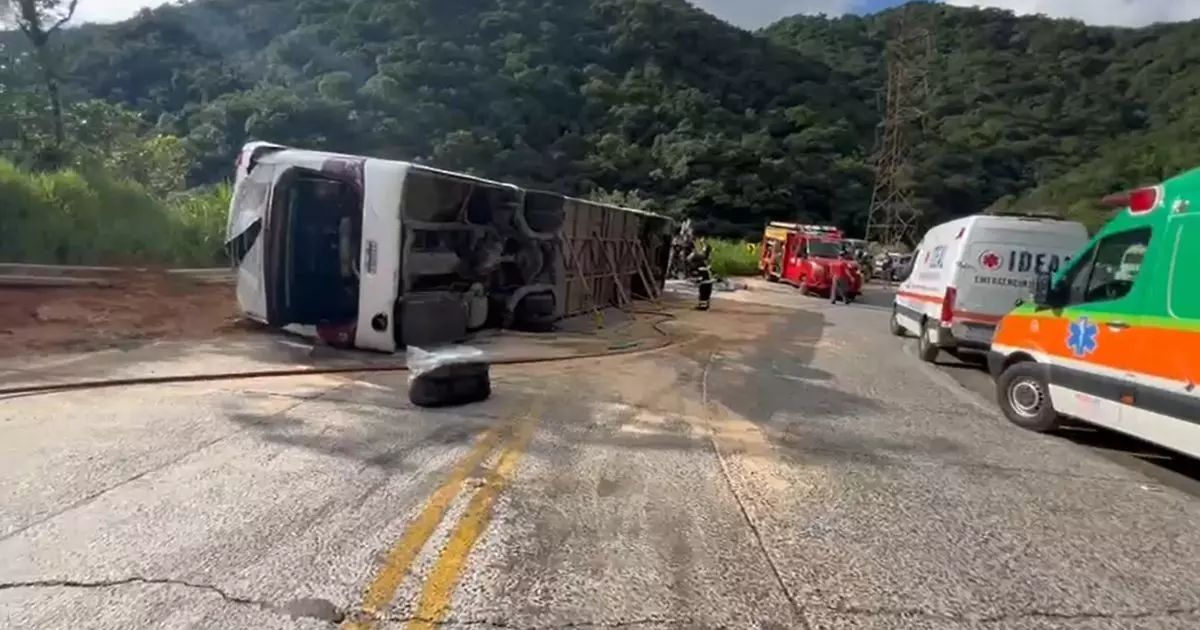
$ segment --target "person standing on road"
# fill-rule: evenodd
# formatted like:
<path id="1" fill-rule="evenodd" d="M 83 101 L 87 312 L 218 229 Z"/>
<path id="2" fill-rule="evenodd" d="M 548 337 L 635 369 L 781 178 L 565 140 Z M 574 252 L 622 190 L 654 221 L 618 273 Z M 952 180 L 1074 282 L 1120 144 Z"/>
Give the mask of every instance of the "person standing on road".
<path id="1" fill-rule="evenodd" d="M 831 303 L 836 304 L 840 301 L 848 305 L 851 301 L 846 292 L 849 285 L 848 268 L 846 265 L 837 265 L 831 271 L 833 276 L 830 288 L 830 299 Z M 841 256 L 842 260 L 851 261 L 855 260 L 855 253 L 848 248 L 844 248 Z"/>
<path id="2" fill-rule="evenodd" d="M 714 282 L 709 261 L 711 253 L 711 248 L 707 243 L 702 243 L 694 248 L 688 262 L 688 267 L 697 279 L 699 287 L 699 300 L 697 310 L 708 310 L 710 303 Z"/>

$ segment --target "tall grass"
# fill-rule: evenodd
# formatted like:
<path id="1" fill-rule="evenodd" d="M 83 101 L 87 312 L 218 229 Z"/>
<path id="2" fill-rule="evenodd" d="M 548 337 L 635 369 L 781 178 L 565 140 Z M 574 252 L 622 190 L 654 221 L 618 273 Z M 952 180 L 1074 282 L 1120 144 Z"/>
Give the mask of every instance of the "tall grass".
<path id="1" fill-rule="evenodd" d="M 744 276 L 753 276 L 758 274 L 759 250 L 759 245 L 745 242 L 720 239 L 707 239 L 703 241 L 712 248 L 710 263 L 714 273 L 721 277 Z"/>
<path id="2" fill-rule="evenodd" d="M 200 266 L 220 264 L 223 256 L 221 245 L 224 220 L 229 198 L 229 186 L 184 193 L 167 200 L 157 199 L 138 184 L 100 172 L 86 174 L 72 170 L 43 173 L 26 172 L 0 159 L 0 261 L 29 263 Z"/>
<path id="3" fill-rule="evenodd" d="M 233 188 L 228 182 L 213 186 L 189 191 L 170 199 L 167 208 L 174 230 L 172 240 L 180 248 L 181 262 L 193 261 L 197 264 L 224 263 L 226 259 L 223 247 L 228 210 L 231 202 Z"/>

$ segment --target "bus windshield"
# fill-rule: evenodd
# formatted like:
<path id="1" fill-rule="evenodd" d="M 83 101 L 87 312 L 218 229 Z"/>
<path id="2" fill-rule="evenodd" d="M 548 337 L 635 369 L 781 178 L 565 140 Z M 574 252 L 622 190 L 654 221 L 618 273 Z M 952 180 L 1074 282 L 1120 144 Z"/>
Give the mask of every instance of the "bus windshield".
<path id="1" fill-rule="evenodd" d="M 837 258 L 841 256 L 842 250 L 839 243 L 828 241 L 809 240 L 807 246 L 807 252 L 810 257 Z"/>

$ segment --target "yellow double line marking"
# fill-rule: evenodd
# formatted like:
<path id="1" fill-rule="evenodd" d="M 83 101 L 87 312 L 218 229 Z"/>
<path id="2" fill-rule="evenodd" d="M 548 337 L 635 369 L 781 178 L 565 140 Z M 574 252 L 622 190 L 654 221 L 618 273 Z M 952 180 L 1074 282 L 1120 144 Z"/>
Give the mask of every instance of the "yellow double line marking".
<path id="1" fill-rule="evenodd" d="M 487 473 L 486 481 L 474 494 L 438 557 L 423 586 L 420 600 L 409 628 L 430 628 L 442 621 L 449 610 L 450 601 L 468 556 L 490 521 L 494 502 L 510 481 L 534 431 L 538 410 L 534 409 L 514 422 L 502 423 L 486 431 L 465 458 L 454 467 L 445 482 L 431 495 L 424 508 L 388 553 L 364 594 L 360 616 L 350 618 L 342 625 L 345 630 L 367 630 L 374 627 L 390 606 L 398 589 L 417 557 L 439 526 L 469 476 L 487 460 L 499 442 L 504 441 L 495 467 Z"/>

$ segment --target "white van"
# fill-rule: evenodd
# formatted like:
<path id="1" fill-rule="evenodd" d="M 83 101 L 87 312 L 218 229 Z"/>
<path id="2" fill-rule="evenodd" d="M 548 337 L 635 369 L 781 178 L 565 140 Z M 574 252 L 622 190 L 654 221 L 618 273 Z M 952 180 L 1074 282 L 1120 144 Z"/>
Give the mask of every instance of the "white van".
<path id="1" fill-rule="evenodd" d="M 927 232 L 915 251 L 912 271 L 899 287 L 895 296 L 890 326 L 893 335 L 918 335 L 921 359 L 933 362 L 942 349 L 962 348 L 984 350 L 989 348 L 997 323 L 1022 300 L 1031 295 L 1036 274 L 1040 272 L 1054 273 L 1088 242 L 1088 232 L 1081 223 L 1041 217 L 1005 215 L 974 215 L 938 225 Z"/>

